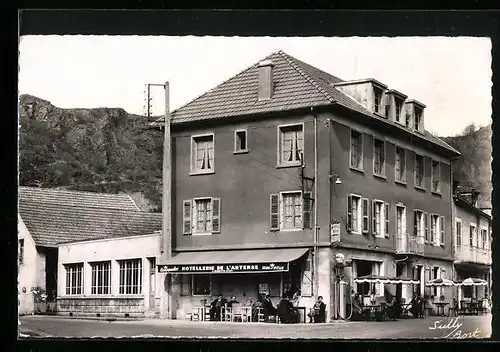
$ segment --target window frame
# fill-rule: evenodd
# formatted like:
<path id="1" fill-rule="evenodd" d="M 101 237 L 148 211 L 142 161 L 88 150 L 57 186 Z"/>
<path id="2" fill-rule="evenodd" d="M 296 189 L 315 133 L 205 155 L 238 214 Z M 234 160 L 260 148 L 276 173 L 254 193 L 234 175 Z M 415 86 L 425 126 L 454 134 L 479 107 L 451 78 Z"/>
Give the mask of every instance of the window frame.
<path id="1" fill-rule="evenodd" d="M 192 199 L 192 212 L 191 216 L 192 220 L 192 231 L 191 235 L 196 236 L 212 235 L 213 225 L 213 197 L 196 197 Z M 201 201 L 205 201 L 203 200 L 208 200 L 210 204 L 211 209 L 210 212 L 210 231 L 206 230 L 202 232 L 198 232 L 197 207 L 197 202 Z M 205 228 L 207 220 L 205 217 Z M 205 216 L 206 214 L 206 209 L 205 211 Z"/>
<path id="2" fill-rule="evenodd" d="M 468 243 L 469 247 L 474 248 L 478 247 L 477 246 L 477 224 L 475 223 L 470 223 L 469 226 L 469 239 Z M 474 228 L 474 230 L 471 234 L 471 228 Z M 472 233 L 472 238 L 471 236 Z M 475 245 L 474 243 L 475 241 Z"/>
<path id="3" fill-rule="evenodd" d="M 405 205 L 396 203 L 395 208 L 395 228 L 396 236 L 399 235 L 403 235 L 403 236 L 407 235 L 407 210 Z M 403 209 L 402 223 L 401 226 L 403 229 L 403 233 L 399 233 L 398 230 L 398 208 Z"/>
<path id="4" fill-rule="evenodd" d="M 143 262 L 142 258 L 131 258 L 127 259 L 123 259 L 117 260 L 118 264 L 118 271 L 119 275 L 118 282 L 118 296 L 137 296 L 143 294 L 143 287 L 144 283 L 143 276 Z M 127 274 L 132 276 L 131 281 L 133 281 L 133 270 L 138 270 L 137 280 L 137 284 L 127 285 Z M 137 262 L 139 264 L 137 269 L 133 267 L 131 268 L 126 267 L 122 268 L 122 264 L 129 263 Z M 137 292 L 127 293 L 127 287 L 129 286 L 131 287 L 131 291 L 135 291 L 133 287 L 137 287 Z M 122 284 L 122 269 L 124 274 L 123 278 L 124 282 Z M 128 270 L 132 270 L 130 275 Z"/>
<path id="5" fill-rule="evenodd" d="M 463 229 L 462 222 L 461 218 L 456 217 L 455 220 L 455 246 L 460 247 L 462 246 L 463 238 Z M 460 236 L 458 233 L 458 228 L 460 228 Z M 459 223 L 460 227 L 457 226 Z M 458 240 L 459 239 L 461 240 Z"/>
<path id="6" fill-rule="evenodd" d="M 386 212 L 385 206 L 386 202 L 379 199 L 372 199 L 372 222 L 376 219 L 376 205 L 380 203 L 380 212 L 379 216 L 380 216 L 379 222 L 380 228 L 380 232 L 376 231 L 376 223 L 372 223 L 372 233 L 373 233 L 375 237 L 380 238 L 384 238 L 386 237 L 386 233 L 388 232 L 386 228 L 387 224 L 386 223 L 386 216 L 385 212 Z"/>
<path id="7" fill-rule="evenodd" d="M 248 143 L 248 133 L 247 129 L 236 129 L 234 132 L 234 147 L 233 154 L 244 154 L 249 152 Z M 245 147 L 244 149 L 240 149 L 240 140 L 239 133 L 244 133 L 245 143 Z"/>
<path id="8" fill-rule="evenodd" d="M 111 295 L 111 276 L 112 272 L 111 267 L 112 266 L 111 261 L 99 261 L 95 262 L 89 262 L 90 268 L 91 277 L 90 284 L 91 284 L 90 291 L 90 295 L 94 296 L 95 295 Z M 99 275 L 102 274 L 101 280 L 105 282 L 105 277 L 104 272 L 108 272 L 107 278 L 107 282 L 103 285 L 98 285 L 99 281 Z M 94 267 L 101 265 L 110 265 L 106 270 L 97 268 L 97 270 L 94 270 Z M 107 291 L 107 293 L 99 293 L 99 288 L 103 289 L 103 291 Z"/>
<path id="9" fill-rule="evenodd" d="M 347 195 L 349 196 L 347 197 L 351 197 L 351 202 L 355 198 L 357 199 L 358 203 L 357 202 L 356 217 L 356 222 L 357 228 L 355 231 L 353 226 L 354 222 L 354 217 L 351 215 L 353 214 L 352 209 L 353 203 L 351 203 L 351 210 L 350 208 L 351 218 L 350 230 L 349 232 L 353 234 L 357 234 L 361 235 L 362 234 L 363 226 L 363 211 L 362 207 L 363 197 L 360 195 L 351 193 Z"/>
<path id="10" fill-rule="evenodd" d="M 193 135 L 190 138 L 191 147 L 190 164 L 190 175 L 196 175 L 215 174 L 215 133 L 211 132 L 208 133 Z M 212 164 L 210 169 L 197 169 L 196 165 L 197 155 L 197 143 L 196 139 L 208 138 L 206 137 L 212 137 L 212 149 L 213 153 L 212 158 Z"/>
<path id="11" fill-rule="evenodd" d="M 291 232 L 296 231 L 300 231 L 304 229 L 304 221 L 303 217 L 304 211 L 304 198 L 302 190 L 297 190 L 293 191 L 282 191 L 278 193 L 279 195 L 279 231 Z M 298 194 L 299 198 L 301 202 L 301 210 L 300 214 L 301 222 L 301 227 L 284 228 L 285 209 L 284 200 L 284 195 L 288 194 Z M 293 217 L 296 217 L 295 212 Z"/>
<path id="12" fill-rule="evenodd" d="M 418 222 L 414 224 L 414 226 L 417 230 L 415 235 L 415 232 L 414 234 L 417 238 L 422 238 L 422 240 L 425 240 L 425 215 L 424 217 L 425 212 L 423 210 L 419 209 L 414 209 L 414 218 L 416 218 L 420 220 L 420 227 L 419 229 Z"/>
<path id="13" fill-rule="evenodd" d="M 349 165 L 351 169 L 358 171 L 364 172 L 364 139 L 363 132 L 356 130 L 351 128 L 350 135 L 349 157 Z M 352 149 L 353 133 L 359 135 L 360 141 L 360 147 L 359 145 L 360 152 L 359 161 L 358 165 L 353 165 L 352 162 Z"/>
<path id="14" fill-rule="evenodd" d="M 387 142 L 384 139 L 378 138 L 374 136 L 373 139 L 373 158 L 372 162 L 373 170 L 373 175 L 378 177 L 385 178 L 386 178 L 386 167 L 387 163 L 386 161 L 387 157 L 386 152 L 387 147 L 386 146 Z M 382 161 L 381 172 L 379 173 L 376 172 L 375 168 L 376 154 L 376 150 L 377 142 L 382 144 Z"/>
<path id="15" fill-rule="evenodd" d="M 65 271 L 65 296 L 81 296 L 85 293 L 84 289 L 85 279 L 84 274 L 85 276 L 84 264 L 85 263 L 81 262 L 76 263 L 69 263 L 63 264 Z M 75 272 L 76 280 L 77 284 L 73 285 L 74 283 L 72 279 L 73 271 Z M 76 293 L 72 293 L 74 287 L 75 289 Z M 80 271 L 81 274 L 78 278 L 78 273 Z M 68 283 L 68 277 L 71 278 Z"/>
<path id="16" fill-rule="evenodd" d="M 383 105 L 383 101 L 384 89 L 381 88 L 377 86 L 373 86 L 374 98 L 374 104 L 373 109 L 374 113 L 376 113 L 382 115 Z M 378 96 L 377 92 L 381 94 Z"/>
<path id="17" fill-rule="evenodd" d="M 441 162 L 431 159 L 431 192 L 435 194 L 441 194 Z M 437 163 L 437 186 L 436 190 L 434 187 L 434 183 L 436 180 L 434 178 L 434 168 Z"/>
<path id="18" fill-rule="evenodd" d="M 430 226 L 429 231 L 430 229 L 430 244 L 434 246 L 438 246 L 445 245 L 440 242 L 441 225 L 441 215 L 440 215 L 436 213 L 430 213 Z M 436 218 L 435 232 L 433 235 L 433 218 Z"/>
<path id="19" fill-rule="evenodd" d="M 415 106 L 414 109 L 414 118 L 413 127 L 414 131 L 419 132 L 421 132 L 421 124 L 423 113 L 423 109 Z"/>
<path id="20" fill-rule="evenodd" d="M 414 154 L 414 187 L 421 190 L 425 190 L 425 156 L 421 154 L 415 153 Z M 417 159 L 421 157 L 422 163 L 422 173 L 421 184 L 417 184 Z"/>
<path id="21" fill-rule="evenodd" d="M 394 96 L 395 117 L 395 121 L 399 124 L 404 125 L 406 124 L 406 117 L 404 116 L 402 116 L 403 111 L 404 99 L 400 98 L 401 97 Z M 400 102 L 399 108 L 400 107 L 399 112 L 398 113 L 398 102 Z M 402 122 L 401 120 L 402 118 Z"/>
<path id="22" fill-rule="evenodd" d="M 204 297 L 211 296 L 212 294 L 212 275 L 208 274 L 191 274 L 191 296 L 196 297 Z M 208 293 L 204 293 L 200 294 L 201 293 L 195 293 L 195 277 L 199 278 L 199 277 L 203 276 L 208 277 L 209 290 Z"/>
<path id="23" fill-rule="evenodd" d="M 281 124 L 277 126 L 277 167 L 293 167 L 302 166 L 304 162 L 305 154 L 305 126 L 304 122 L 297 122 L 299 123 Z M 297 128 L 300 127 L 302 135 L 302 160 L 284 161 L 282 159 L 283 154 L 282 141 L 282 137 L 284 134 L 283 129 L 290 129 Z M 292 155 L 294 155 L 293 148 L 292 149 Z"/>
<path id="24" fill-rule="evenodd" d="M 395 146 L 395 159 L 394 166 L 395 178 L 395 182 L 406 185 L 407 184 L 407 180 L 406 153 L 406 149 L 400 146 L 396 145 Z M 399 151 L 400 149 L 403 153 L 403 162 L 402 166 L 403 174 L 401 179 L 398 179 L 398 174 L 396 166 L 397 162 L 398 149 Z"/>
<path id="25" fill-rule="evenodd" d="M 480 230 L 480 234 L 482 245 L 480 248 L 484 250 L 487 250 L 488 248 L 488 228 L 484 226 L 481 226 Z M 485 236 L 483 240 L 483 231 L 485 232 Z"/>

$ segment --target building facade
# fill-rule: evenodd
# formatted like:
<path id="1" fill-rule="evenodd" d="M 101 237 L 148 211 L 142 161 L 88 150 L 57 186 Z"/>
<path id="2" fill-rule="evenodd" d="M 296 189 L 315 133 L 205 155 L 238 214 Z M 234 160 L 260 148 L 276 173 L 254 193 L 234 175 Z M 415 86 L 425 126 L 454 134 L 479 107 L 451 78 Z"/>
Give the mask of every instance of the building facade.
<path id="1" fill-rule="evenodd" d="M 317 296 L 322 295 L 327 306 L 327 321 L 342 316 L 343 309 L 337 304 L 348 291 L 340 292 L 340 280 L 346 281 L 348 287 L 367 297 L 372 293 L 380 298 L 390 293 L 408 299 L 414 290 L 432 297 L 439 294 L 425 288 L 425 281 L 440 277 L 451 277 L 453 271 L 451 162 L 460 153 L 424 130 L 424 105 L 373 79 L 345 81 L 302 62 L 280 51 L 273 54 L 172 113 L 171 135 L 172 153 L 172 230 L 167 240 L 171 243 L 173 256 L 158 267 L 170 281 L 169 317 L 183 318 L 195 307 L 219 294 L 236 297 L 241 302 L 269 292 L 275 304 L 286 291 L 301 289 L 300 306 L 312 307 Z M 420 280 L 418 287 L 354 284 L 354 278 L 371 274 L 389 277 L 404 276 Z M 340 275 L 334 275 L 335 258 L 341 252 L 349 264 Z"/>

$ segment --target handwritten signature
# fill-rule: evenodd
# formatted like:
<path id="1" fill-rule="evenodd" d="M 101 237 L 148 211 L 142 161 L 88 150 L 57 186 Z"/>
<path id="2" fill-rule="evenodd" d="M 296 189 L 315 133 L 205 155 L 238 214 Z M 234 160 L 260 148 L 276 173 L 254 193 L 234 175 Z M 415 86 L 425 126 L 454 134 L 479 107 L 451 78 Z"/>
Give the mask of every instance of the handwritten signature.
<path id="1" fill-rule="evenodd" d="M 435 321 L 431 327 L 429 327 L 429 330 L 451 330 L 444 338 L 455 339 L 464 339 L 481 338 L 481 330 L 477 329 L 471 332 L 463 332 L 461 328 L 463 325 L 463 323 L 459 322 L 460 316 L 455 318 L 450 319 L 447 324 L 439 320 Z"/>

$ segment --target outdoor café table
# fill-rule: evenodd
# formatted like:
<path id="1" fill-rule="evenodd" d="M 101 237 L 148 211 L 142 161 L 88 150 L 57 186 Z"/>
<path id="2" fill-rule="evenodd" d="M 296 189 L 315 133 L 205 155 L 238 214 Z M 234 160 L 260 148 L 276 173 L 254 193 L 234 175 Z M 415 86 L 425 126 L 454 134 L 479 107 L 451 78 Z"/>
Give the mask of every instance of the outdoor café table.
<path id="1" fill-rule="evenodd" d="M 434 304 L 436 305 L 437 309 L 437 315 L 444 316 L 445 316 L 444 309 L 449 303 L 447 302 L 435 302 Z"/>
<path id="2" fill-rule="evenodd" d="M 375 304 L 376 305 L 364 305 L 363 308 L 365 310 L 369 310 L 370 312 L 370 319 L 372 316 L 372 312 L 375 319 L 375 314 L 380 310 L 381 310 L 383 306 Z"/>

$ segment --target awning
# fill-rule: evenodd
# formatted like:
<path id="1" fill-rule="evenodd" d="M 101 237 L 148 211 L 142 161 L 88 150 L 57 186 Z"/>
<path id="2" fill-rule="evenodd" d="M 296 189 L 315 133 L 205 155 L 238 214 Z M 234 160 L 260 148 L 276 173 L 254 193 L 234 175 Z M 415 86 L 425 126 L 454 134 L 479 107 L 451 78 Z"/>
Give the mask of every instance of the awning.
<path id="1" fill-rule="evenodd" d="M 199 251 L 183 252 L 179 253 L 165 263 L 157 265 L 159 273 L 164 273 L 182 274 L 205 273 L 215 274 L 222 273 L 255 273 L 278 272 L 287 272 L 289 269 L 289 263 L 298 259 L 308 252 L 309 248 L 294 248 L 290 249 L 271 249 L 249 250 L 230 250 L 208 251 Z"/>
<path id="2" fill-rule="evenodd" d="M 420 282 L 421 281 L 410 278 L 402 276 L 391 278 L 386 277 L 377 275 L 365 275 L 367 276 L 362 276 L 354 279 L 355 284 L 356 283 L 369 283 L 396 284 L 419 284 Z"/>

